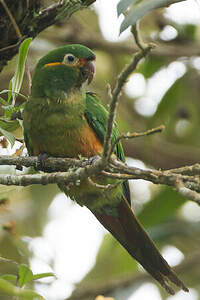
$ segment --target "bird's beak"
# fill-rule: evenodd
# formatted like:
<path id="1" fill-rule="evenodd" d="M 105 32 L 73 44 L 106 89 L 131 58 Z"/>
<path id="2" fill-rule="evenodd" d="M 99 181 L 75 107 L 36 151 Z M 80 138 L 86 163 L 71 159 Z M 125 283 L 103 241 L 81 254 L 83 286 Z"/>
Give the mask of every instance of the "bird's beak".
<path id="1" fill-rule="evenodd" d="M 79 64 L 81 68 L 85 78 L 85 80 L 87 80 L 88 85 L 90 84 L 94 77 L 95 73 L 95 58 L 91 59 L 79 59 Z"/>
<path id="2" fill-rule="evenodd" d="M 89 61 L 87 62 L 85 67 L 87 68 L 88 72 L 88 76 L 87 81 L 88 85 L 91 83 L 95 75 L 95 70 L 96 72 L 95 66 L 95 62 L 93 61 Z"/>

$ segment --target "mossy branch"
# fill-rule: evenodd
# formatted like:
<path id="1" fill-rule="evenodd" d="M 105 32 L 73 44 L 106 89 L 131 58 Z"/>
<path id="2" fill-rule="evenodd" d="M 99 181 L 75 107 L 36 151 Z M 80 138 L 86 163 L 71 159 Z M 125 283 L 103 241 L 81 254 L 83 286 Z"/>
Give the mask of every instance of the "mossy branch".
<path id="1" fill-rule="evenodd" d="M 195 164 L 194 172 L 192 172 L 192 166 L 186 166 L 183 168 L 168 170 L 145 170 L 138 168 L 128 166 L 115 158 L 112 157 L 106 165 L 104 159 L 99 157 L 93 161 L 84 158 L 80 160 L 65 158 L 57 158 L 49 157 L 45 162 L 43 168 L 46 172 L 35 174 L 11 175 L 8 174 L 4 175 L 0 175 L 0 184 L 7 185 L 27 186 L 34 184 L 43 184 L 43 185 L 56 183 L 75 184 L 81 180 L 94 176 L 103 175 L 107 177 L 123 180 L 136 179 L 143 179 L 151 182 L 155 184 L 164 184 L 173 187 L 184 196 L 197 203 L 200 204 L 200 179 L 196 174 L 200 172 L 200 164 Z M 35 167 L 39 170 L 42 169 L 38 163 L 38 157 L 18 157 L 0 156 L 0 165 L 14 165 L 18 167 Z M 188 173 L 191 175 L 184 175 Z M 107 188 L 105 185 L 105 192 Z"/>

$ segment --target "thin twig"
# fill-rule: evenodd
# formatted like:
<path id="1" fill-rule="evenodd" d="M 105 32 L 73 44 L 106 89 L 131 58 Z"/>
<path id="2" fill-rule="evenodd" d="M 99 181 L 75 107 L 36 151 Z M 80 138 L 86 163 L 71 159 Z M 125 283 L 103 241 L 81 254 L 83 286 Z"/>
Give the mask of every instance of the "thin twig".
<path id="1" fill-rule="evenodd" d="M 119 76 L 115 86 L 112 92 L 112 99 L 110 104 L 109 115 L 107 123 L 107 129 L 104 144 L 104 148 L 103 157 L 106 161 L 108 159 L 111 153 L 110 149 L 110 145 L 113 126 L 115 118 L 117 104 L 121 91 L 127 80 L 127 79 L 131 73 L 135 70 L 140 60 L 146 56 L 151 50 L 154 46 L 150 45 L 147 47 L 142 51 L 135 54 L 132 59 L 129 65 L 125 67 L 125 68 Z"/>
<path id="2" fill-rule="evenodd" d="M 0 49 L 0 53 L 3 52 L 5 52 L 15 48 L 18 49 L 21 44 L 26 37 L 27 36 L 23 36 L 23 38 L 16 43 L 14 44 Z"/>
<path id="3" fill-rule="evenodd" d="M 147 44 L 143 42 L 142 38 L 140 34 L 139 25 L 139 20 L 135 25 L 131 26 L 131 31 L 135 39 L 136 45 L 143 51 L 147 46 Z"/>
<path id="4" fill-rule="evenodd" d="M 153 128 L 148 130 L 144 132 L 138 133 L 137 132 L 131 133 L 123 134 L 117 137 L 113 144 L 112 143 L 111 151 L 111 155 L 114 151 L 115 147 L 119 142 L 120 140 L 125 139 L 130 139 L 140 137 L 151 135 L 153 134 L 162 132 L 165 128 L 165 126 L 163 125 L 158 126 L 160 127 Z"/>
<path id="5" fill-rule="evenodd" d="M 141 51 L 135 54 L 134 55 L 130 63 L 124 69 L 118 77 L 117 81 L 115 86 L 111 92 L 111 100 L 108 119 L 107 124 L 106 136 L 105 137 L 104 143 L 103 160 L 108 161 L 112 153 L 111 148 L 111 140 L 112 132 L 115 120 L 116 111 L 117 105 L 122 89 L 124 86 L 129 76 L 136 68 L 141 59 L 145 57 L 155 46 L 154 44 L 150 44 L 146 45 L 142 42 L 142 38 L 140 36 L 138 25 L 134 27 L 132 32 L 137 44 Z"/>
<path id="6" fill-rule="evenodd" d="M 185 186 L 182 180 L 178 180 L 177 183 L 176 187 L 178 192 L 184 197 L 187 198 L 196 203 L 199 205 L 200 205 L 200 194 L 195 191 L 194 191 L 190 189 Z"/>
<path id="7" fill-rule="evenodd" d="M 0 1 L 11 21 L 18 37 L 20 41 L 21 40 L 22 40 L 23 37 L 17 24 L 14 17 L 13 16 L 10 10 L 4 0 L 0 0 Z"/>
<path id="8" fill-rule="evenodd" d="M 21 20 L 18 26 L 15 20 L 14 10 L 12 15 L 9 9 L 10 4 L 8 5 L 5 0 L 0 0 L 5 10 L 5 14 L 8 14 L 11 21 L 19 38 L 19 42 L 15 44 L 15 36 L 10 39 L 6 38 L 1 41 L 2 47 L 0 50 L 0 57 L 1 55 L 0 64 L 0 72 L 7 63 L 18 51 L 19 46 L 23 39 L 27 37 L 34 37 L 38 35 L 42 31 L 48 27 L 65 18 L 65 20 L 70 18 L 72 14 L 91 5 L 95 0 L 79 0 L 61 1 L 44 9 L 41 9 L 42 6 L 41 1 L 37 1 L 31 0 L 32 4 L 28 7 L 20 7 L 16 6 L 16 14 L 20 10 L 22 15 L 26 14 L 25 19 Z M 7 24 L 1 29 L 3 30 L 7 30 Z M 20 6 L 20 1 L 15 1 L 17 5 L 17 2 Z M 12 4 L 13 1 L 8 1 Z M 20 27 L 22 32 L 20 32 L 19 26 Z M 12 43 L 14 45 L 8 45 Z M 32 10 L 32 6 L 34 7 Z"/>
<path id="9" fill-rule="evenodd" d="M 115 160 L 112 157 L 110 160 L 111 164 L 111 168 L 110 166 L 111 171 L 105 172 L 103 170 L 103 174 L 108 177 L 113 178 L 125 180 L 132 179 L 142 179 L 150 181 L 156 184 L 163 184 L 176 187 L 177 189 L 177 182 L 181 180 L 186 188 L 195 191 L 199 193 L 200 191 L 200 178 L 196 176 L 181 175 L 179 174 L 170 173 L 169 171 L 151 170 L 143 170 L 139 168 L 130 167 L 119 161 Z"/>
<path id="10" fill-rule="evenodd" d="M 91 185 L 97 188 L 102 189 L 106 191 L 109 191 L 116 188 L 116 187 L 122 183 L 122 180 L 120 180 L 113 184 L 109 184 L 105 185 L 99 184 L 95 182 L 89 177 L 88 180 Z"/>
<path id="11" fill-rule="evenodd" d="M 99 184 L 95 182 L 94 182 L 89 176 L 88 181 L 92 186 L 97 188 L 100 189 L 106 190 L 108 187 L 108 185 L 105 185 Z"/>
<path id="12" fill-rule="evenodd" d="M 179 174 L 192 176 L 196 175 L 200 175 L 200 164 L 198 163 L 196 163 L 190 166 L 186 166 L 178 168 L 168 170 L 164 171 L 167 172 Z"/>

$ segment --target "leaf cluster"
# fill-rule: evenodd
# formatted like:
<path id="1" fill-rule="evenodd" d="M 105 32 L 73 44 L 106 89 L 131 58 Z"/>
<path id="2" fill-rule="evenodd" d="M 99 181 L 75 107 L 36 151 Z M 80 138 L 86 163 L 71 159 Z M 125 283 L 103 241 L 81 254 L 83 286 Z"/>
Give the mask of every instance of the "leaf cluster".
<path id="1" fill-rule="evenodd" d="M 136 24 L 137 21 L 139 20 L 148 13 L 153 10 L 158 8 L 165 7 L 173 3 L 184 1 L 185 0 L 177 0 L 173 1 L 169 0 L 120 0 L 117 7 L 118 16 L 122 14 L 126 15 L 125 16 L 120 28 L 120 34 L 124 31 L 129 27 Z"/>
<path id="2" fill-rule="evenodd" d="M 6 295 L 15 296 L 19 299 L 30 300 L 45 300 L 43 297 L 34 291 L 26 288 L 26 285 L 36 280 L 49 277 L 56 276 L 52 273 L 43 273 L 33 274 L 32 270 L 26 265 L 22 264 L 18 266 L 18 268 L 17 275 L 7 274 L 0 276 L 0 291 Z"/>
<path id="3" fill-rule="evenodd" d="M 19 93 L 22 85 L 25 69 L 25 64 L 28 51 L 32 38 L 28 38 L 24 40 L 20 46 L 19 51 L 16 69 L 14 75 L 10 81 L 9 85 L 8 90 L 4 90 L 0 92 L 0 95 L 4 94 L 8 94 L 7 100 L 1 97 L 0 98 L 0 103 L 2 103 L 3 115 L 0 119 L 0 131 L 3 136 L 11 143 L 11 146 L 13 146 L 15 142 L 15 137 L 13 132 L 21 126 L 21 120 L 16 117 L 23 109 L 25 101 L 21 104 L 16 106 L 16 97 L 21 96 L 24 100 L 28 99 L 23 95 Z"/>

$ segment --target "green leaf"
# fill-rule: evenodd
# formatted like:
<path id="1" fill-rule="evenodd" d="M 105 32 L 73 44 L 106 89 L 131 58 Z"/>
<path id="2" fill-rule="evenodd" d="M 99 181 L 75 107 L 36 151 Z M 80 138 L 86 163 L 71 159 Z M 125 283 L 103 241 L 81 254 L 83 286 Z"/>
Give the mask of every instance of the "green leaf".
<path id="1" fill-rule="evenodd" d="M 17 120 L 9 120 L 5 118 L 0 118 L 0 127 L 4 130 L 9 131 L 7 132 L 12 132 L 16 130 L 18 127 L 19 129 L 19 121 Z"/>
<path id="2" fill-rule="evenodd" d="M 11 146 L 12 148 L 15 142 L 15 138 L 14 135 L 0 127 L 0 131 L 5 138 L 10 142 Z"/>
<path id="3" fill-rule="evenodd" d="M 18 270 L 19 282 L 19 286 L 22 287 L 27 283 L 31 281 L 32 279 L 33 281 L 33 274 L 29 267 L 23 264 L 21 265 L 20 265 Z"/>
<path id="4" fill-rule="evenodd" d="M 31 290 L 24 289 L 20 289 L 20 292 L 19 290 L 18 294 L 20 297 L 21 298 L 27 300 L 45 300 L 42 296 Z"/>
<path id="5" fill-rule="evenodd" d="M 3 105 L 7 105 L 8 104 L 7 101 L 0 97 L 0 101 Z"/>
<path id="6" fill-rule="evenodd" d="M 12 88 L 10 89 L 5 89 L 0 92 L 0 94 L 4 94 L 7 93 L 8 94 L 10 93 L 13 94 L 11 93 L 21 96 L 25 101 L 26 99 L 27 101 L 28 97 L 18 92 L 13 92 L 15 91 L 12 92 Z M 8 102 L 4 100 L 7 104 L 8 106 L 9 100 Z"/>
<path id="7" fill-rule="evenodd" d="M 1 278 L 0 279 L 0 291 L 1 291 L 7 294 L 12 295 L 16 295 L 18 291 L 18 288 L 6 280 L 5 280 Z"/>
<path id="8" fill-rule="evenodd" d="M 2 107 L 5 111 L 13 113 L 15 109 L 16 108 L 12 105 L 3 105 Z"/>
<path id="9" fill-rule="evenodd" d="M 1 276 L 1 278 L 8 281 L 13 284 L 16 284 L 17 280 L 17 276 L 15 275 L 9 274 L 5 274 Z"/>
<path id="10" fill-rule="evenodd" d="M 144 1 L 140 1 L 137 5 L 137 3 L 133 6 L 130 12 L 124 19 L 124 20 L 121 25 L 120 29 L 120 33 L 121 33 L 126 30 L 129 26 L 135 25 L 137 21 L 152 10 L 158 8 L 169 6 L 171 4 L 178 2 L 182 1 L 184 0 L 174 0 L 173 3 L 172 2 L 171 0 L 142 0 Z"/>
<path id="11" fill-rule="evenodd" d="M 6 280 L 0 278 L 0 291 L 5 293 L 5 294 L 13 296 L 17 296 L 21 298 L 19 299 L 30 300 L 45 300 L 42 296 L 31 290 L 23 289 L 21 289 L 15 286 Z"/>
<path id="12" fill-rule="evenodd" d="M 33 280 L 37 280 L 42 278 L 51 277 L 56 277 L 54 273 L 50 272 L 48 273 L 41 273 L 33 275 Z"/>
<path id="13" fill-rule="evenodd" d="M 13 86 L 12 79 L 14 78 L 12 78 L 9 83 L 8 90 L 9 90 L 8 94 L 8 98 L 7 100 L 9 103 L 12 97 L 12 84 Z"/>
<path id="14" fill-rule="evenodd" d="M 141 1 L 139 0 L 120 0 L 120 1 L 117 6 L 117 10 L 118 16 L 126 11 L 131 4 L 136 4 L 134 3 Z"/>
<path id="15" fill-rule="evenodd" d="M 11 82 L 9 85 L 9 91 L 10 89 L 12 90 L 13 104 L 15 103 L 16 94 L 14 93 L 19 93 L 19 91 L 20 91 L 23 79 L 25 67 L 25 63 L 29 47 L 30 44 L 32 40 L 32 38 L 28 38 L 24 40 L 20 46 L 19 51 L 19 53 L 17 65 L 15 73 L 12 79 L 11 78 Z M 8 96 L 8 101 L 10 101 L 10 93 Z"/>

